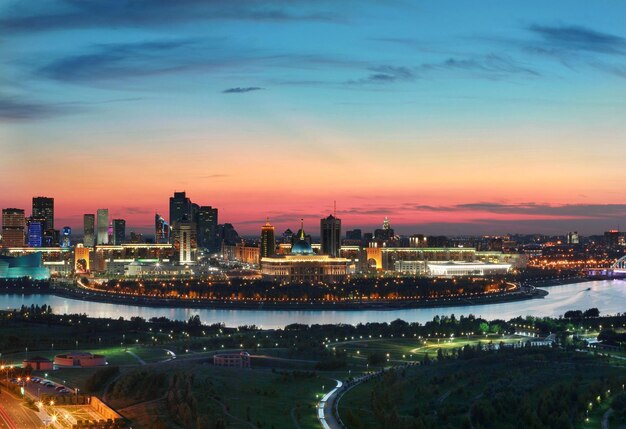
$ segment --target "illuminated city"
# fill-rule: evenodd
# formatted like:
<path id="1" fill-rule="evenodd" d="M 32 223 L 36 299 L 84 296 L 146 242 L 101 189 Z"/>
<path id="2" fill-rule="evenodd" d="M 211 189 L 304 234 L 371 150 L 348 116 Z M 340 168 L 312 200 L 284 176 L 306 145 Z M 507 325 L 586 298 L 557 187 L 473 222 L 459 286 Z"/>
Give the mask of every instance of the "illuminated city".
<path id="1" fill-rule="evenodd" d="M 626 151 L 626 4 L 612 0 L 599 5 L 581 1 L 525 2 L 408 1 L 90 0 L 4 1 L 0 9 L 0 429 L 625 429 L 626 425 Z"/>

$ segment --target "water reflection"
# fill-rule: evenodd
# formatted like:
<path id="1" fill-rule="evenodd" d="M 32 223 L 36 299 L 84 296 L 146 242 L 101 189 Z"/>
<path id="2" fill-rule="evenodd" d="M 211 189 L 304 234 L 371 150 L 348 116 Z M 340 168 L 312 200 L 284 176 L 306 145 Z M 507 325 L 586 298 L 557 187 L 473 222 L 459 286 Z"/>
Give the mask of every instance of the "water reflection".
<path id="1" fill-rule="evenodd" d="M 467 315 L 472 314 L 489 319 L 509 319 L 520 315 L 547 316 L 558 316 L 569 310 L 583 310 L 594 307 L 598 308 L 602 314 L 614 314 L 626 310 L 626 281 L 615 280 L 613 281 L 595 281 L 547 288 L 549 295 L 543 299 L 506 303 L 469 306 L 392 310 L 313 310 L 309 311 L 285 310 L 244 310 L 140 307 L 131 305 L 112 304 L 83 301 L 42 294 L 28 295 L 0 295 L 0 308 L 16 308 L 22 305 L 50 305 L 55 313 L 84 313 L 90 316 L 111 318 L 140 316 L 146 319 L 163 316 L 177 320 L 186 320 L 197 313 L 204 323 L 224 323 L 228 326 L 255 325 L 267 328 L 281 327 L 292 323 L 315 324 L 334 324 L 338 323 L 353 324 L 372 322 L 389 322 L 399 318 L 409 322 L 425 322 L 431 320 L 436 315 Z"/>

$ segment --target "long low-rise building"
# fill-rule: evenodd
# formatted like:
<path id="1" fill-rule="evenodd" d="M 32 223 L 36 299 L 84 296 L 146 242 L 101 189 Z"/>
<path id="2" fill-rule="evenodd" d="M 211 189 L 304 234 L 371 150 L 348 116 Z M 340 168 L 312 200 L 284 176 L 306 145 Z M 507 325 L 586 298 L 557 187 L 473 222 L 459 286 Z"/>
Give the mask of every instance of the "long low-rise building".
<path id="1" fill-rule="evenodd" d="M 439 277 L 473 276 L 497 275 L 506 274 L 511 268 L 511 264 L 503 264 L 476 262 L 449 262 L 445 263 L 427 263 L 429 275 Z"/>
<path id="2" fill-rule="evenodd" d="M 526 255 L 489 251 L 478 251 L 474 248 L 422 248 L 400 247 L 370 247 L 365 249 L 368 267 L 384 271 L 393 271 L 413 275 L 429 275 L 430 271 L 428 265 L 433 263 L 444 264 L 451 262 L 463 263 L 508 264 L 514 268 L 520 268 L 526 266 L 528 259 Z"/>

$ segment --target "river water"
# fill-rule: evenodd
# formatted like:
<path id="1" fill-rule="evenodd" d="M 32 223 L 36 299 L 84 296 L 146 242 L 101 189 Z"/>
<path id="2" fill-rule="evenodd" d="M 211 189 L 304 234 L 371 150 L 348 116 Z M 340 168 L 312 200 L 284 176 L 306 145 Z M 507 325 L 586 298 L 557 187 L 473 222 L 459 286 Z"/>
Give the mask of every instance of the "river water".
<path id="1" fill-rule="evenodd" d="M 382 310 L 279 310 L 235 309 L 162 308 L 83 301 L 45 294 L 0 294 L 0 308 L 18 308 L 22 305 L 50 305 L 55 313 L 84 313 L 92 317 L 101 317 L 112 318 L 140 316 L 146 319 L 163 316 L 175 320 L 186 320 L 197 313 L 203 323 L 223 323 L 227 326 L 256 325 L 263 328 L 279 328 L 292 323 L 313 324 L 354 324 L 370 322 L 389 322 L 399 318 L 408 322 L 427 322 L 437 315 L 467 315 L 471 314 L 488 319 L 510 319 L 514 317 L 530 315 L 542 317 L 563 315 L 566 310 L 584 310 L 594 307 L 598 308 L 602 315 L 626 312 L 626 281 L 613 280 L 611 281 L 595 281 L 550 287 L 545 289 L 550 293 L 545 298 L 505 303 L 464 306 Z"/>

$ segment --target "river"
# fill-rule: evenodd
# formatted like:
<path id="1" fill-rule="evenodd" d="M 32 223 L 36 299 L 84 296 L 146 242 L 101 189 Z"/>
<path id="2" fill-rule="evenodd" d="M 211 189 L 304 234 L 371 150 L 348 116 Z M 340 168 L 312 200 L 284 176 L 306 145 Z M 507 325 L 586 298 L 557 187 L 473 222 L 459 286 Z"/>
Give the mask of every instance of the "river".
<path id="1" fill-rule="evenodd" d="M 510 319 L 514 317 L 530 315 L 542 317 L 549 316 L 558 317 L 568 310 L 584 310 L 595 307 L 599 309 L 602 315 L 626 312 L 626 281 L 613 280 L 611 281 L 595 281 L 544 288 L 550 292 L 546 298 L 504 303 L 463 306 L 383 310 L 279 310 L 235 309 L 162 308 L 83 301 L 45 294 L 0 294 L 0 308 L 18 308 L 22 305 L 50 305 L 54 313 L 63 314 L 84 313 L 91 317 L 124 318 L 139 316 L 146 319 L 163 316 L 176 320 L 185 320 L 194 315 L 199 315 L 203 323 L 223 323 L 227 326 L 256 325 L 263 328 L 279 328 L 292 323 L 313 324 L 354 324 L 370 322 L 389 322 L 399 318 L 408 322 L 427 322 L 437 315 L 467 315 L 471 314 L 488 319 Z"/>

